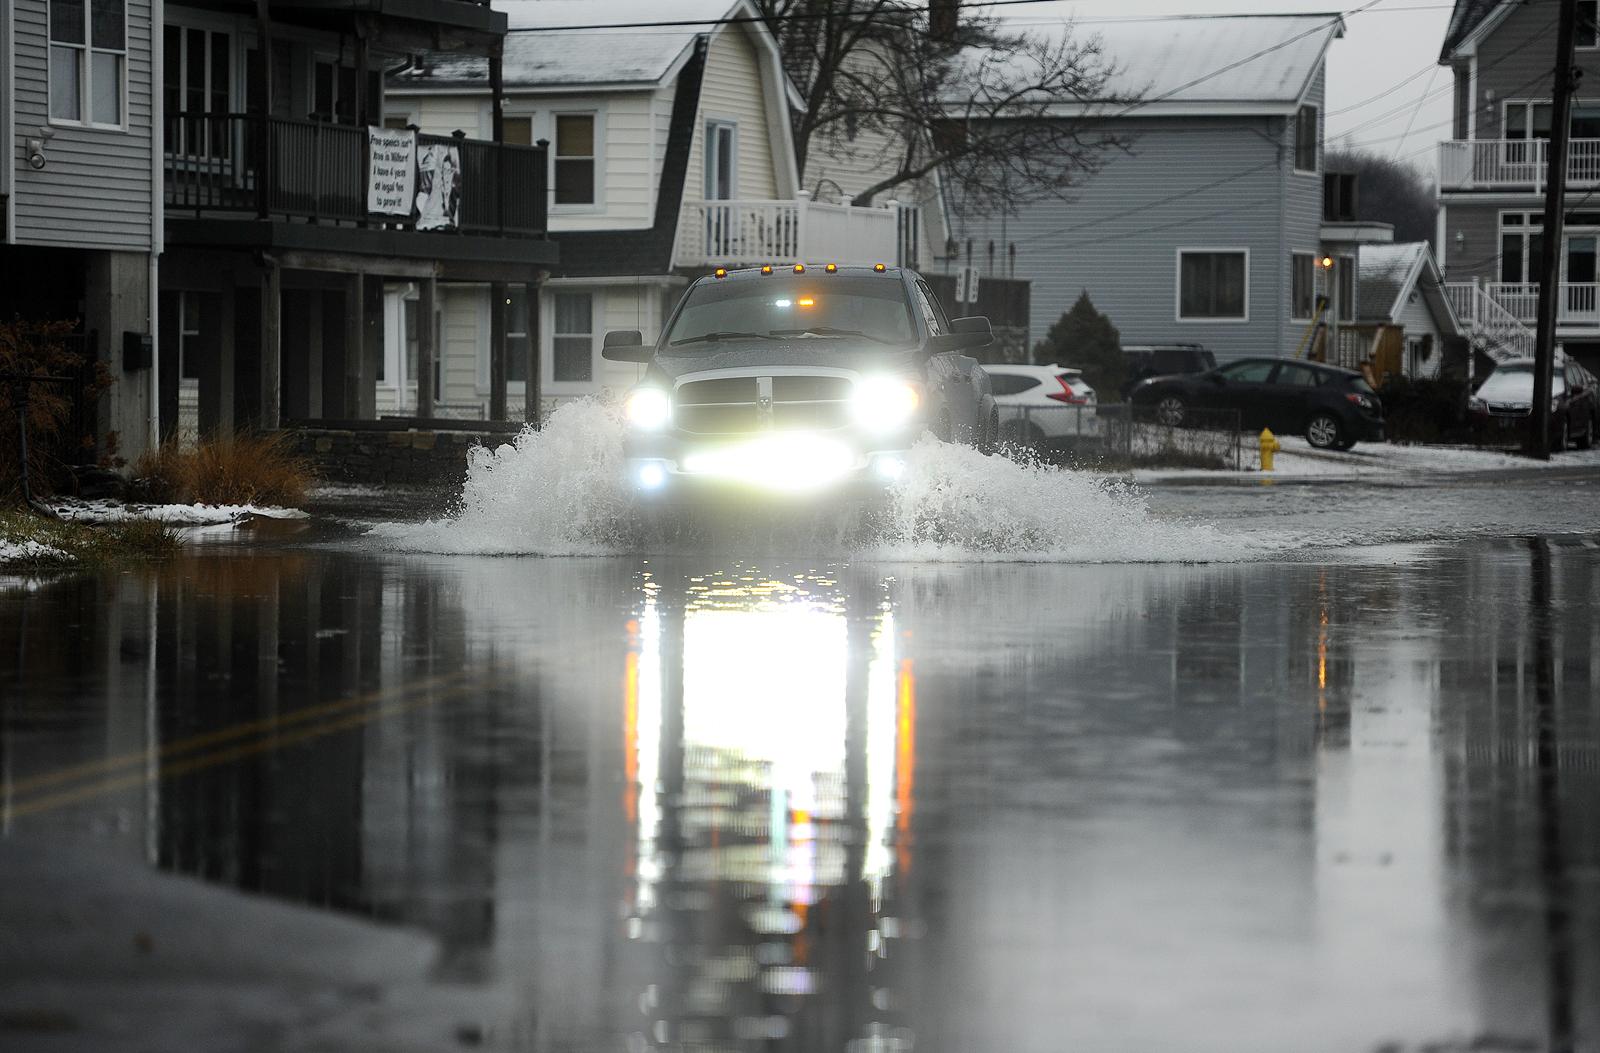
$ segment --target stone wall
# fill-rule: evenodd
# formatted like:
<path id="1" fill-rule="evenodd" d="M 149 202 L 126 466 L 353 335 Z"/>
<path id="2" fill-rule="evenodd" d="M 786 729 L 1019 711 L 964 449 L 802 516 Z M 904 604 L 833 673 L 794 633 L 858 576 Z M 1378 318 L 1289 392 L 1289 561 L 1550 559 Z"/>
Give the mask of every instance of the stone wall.
<path id="1" fill-rule="evenodd" d="M 353 430 L 296 427 L 292 431 L 298 452 L 312 462 L 321 479 L 327 482 L 366 484 L 458 484 L 465 478 L 468 450 L 480 444 L 492 448 L 513 440 L 515 435 L 497 432 L 441 430 Z"/>

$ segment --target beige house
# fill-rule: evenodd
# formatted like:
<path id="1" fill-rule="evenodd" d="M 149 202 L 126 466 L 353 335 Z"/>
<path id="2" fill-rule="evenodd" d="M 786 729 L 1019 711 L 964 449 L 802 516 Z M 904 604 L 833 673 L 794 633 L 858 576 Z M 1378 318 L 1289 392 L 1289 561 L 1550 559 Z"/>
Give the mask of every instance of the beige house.
<path id="1" fill-rule="evenodd" d="M 550 228 L 562 261 L 542 291 L 539 383 L 544 402 L 623 389 L 636 381 L 640 367 L 607 362 L 599 356 L 603 334 L 612 329 L 639 329 L 650 342 L 690 279 L 720 266 L 811 261 L 899 263 L 898 240 L 910 217 L 898 205 L 863 209 L 811 199 L 797 173 L 788 112 L 799 100 L 784 73 L 775 39 L 755 15 L 750 0 L 686 0 L 671 6 L 672 21 L 688 25 L 606 29 L 564 27 L 661 22 L 662 7 L 634 0 L 597 7 L 581 0 L 499 3 L 511 21 L 503 61 L 505 139 L 510 142 L 550 141 Z M 484 59 L 434 55 L 389 79 L 385 120 L 438 134 L 486 135 L 491 125 L 491 91 Z M 489 301 L 482 285 L 442 286 L 433 323 L 440 337 L 438 416 L 484 416 L 489 398 Z M 386 310 L 392 317 L 381 396 L 387 412 L 404 412 L 415 405 L 416 294 L 398 282 L 387 289 Z M 520 407 L 526 382 L 521 300 L 510 309 L 509 403 Z"/>

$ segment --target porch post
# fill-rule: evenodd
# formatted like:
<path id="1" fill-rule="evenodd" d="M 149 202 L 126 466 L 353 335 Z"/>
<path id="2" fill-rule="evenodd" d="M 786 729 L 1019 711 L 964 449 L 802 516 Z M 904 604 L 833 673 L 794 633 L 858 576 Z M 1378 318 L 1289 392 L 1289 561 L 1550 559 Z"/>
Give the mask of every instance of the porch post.
<path id="1" fill-rule="evenodd" d="M 540 301 L 541 285 L 538 281 L 525 284 L 526 379 L 524 420 L 537 428 L 541 425 L 540 414 L 542 377 L 541 364 Z"/>
<path id="2" fill-rule="evenodd" d="M 281 315 L 282 303 L 281 270 L 276 260 L 266 257 L 261 286 L 262 303 L 261 308 L 260 371 L 261 394 L 259 416 L 259 429 L 266 431 L 277 430 L 281 423 Z"/>
<path id="3" fill-rule="evenodd" d="M 434 320 L 437 279 L 431 276 L 421 280 L 418 308 L 418 348 L 417 403 L 415 414 L 419 419 L 429 419 L 434 416 L 435 408 L 434 372 L 437 355 Z"/>
<path id="4" fill-rule="evenodd" d="M 361 419 L 377 419 L 377 376 L 383 368 L 386 338 L 384 300 L 384 285 L 381 274 L 364 274 L 361 286 L 362 335 L 358 352 L 362 357 L 362 368 L 357 417 Z"/>
<path id="5" fill-rule="evenodd" d="M 494 283 L 489 286 L 490 310 L 490 344 L 489 351 L 490 407 L 489 416 L 491 420 L 502 421 L 507 417 L 507 296 L 508 286 L 504 283 Z"/>
<path id="6" fill-rule="evenodd" d="M 345 284 L 343 387 L 340 415 L 348 419 L 362 419 L 362 394 L 366 380 L 364 335 L 366 330 L 365 319 L 366 299 L 364 285 L 373 278 L 359 273 L 347 276 Z"/>

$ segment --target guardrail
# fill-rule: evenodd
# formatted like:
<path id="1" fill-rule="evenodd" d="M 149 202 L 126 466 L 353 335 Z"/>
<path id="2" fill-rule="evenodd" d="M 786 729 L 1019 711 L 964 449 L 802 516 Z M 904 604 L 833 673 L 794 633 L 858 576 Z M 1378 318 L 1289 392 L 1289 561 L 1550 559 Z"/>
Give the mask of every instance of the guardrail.
<path id="1" fill-rule="evenodd" d="M 679 224 L 677 260 L 683 266 L 732 266 L 769 263 L 777 265 L 816 262 L 848 264 L 897 263 L 901 208 L 894 202 L 881 209 L 816 203 L 802 190 L 791 200 L 740 200 L 685 202 Z"/>
<path id="2" fill-rule="evenodd" d="M 1440 188 L 1445 191 L 1525 188 L 1541 192 L 1547 180 L 1549 140 L 1543 139 L 1478 139 L 1441 142 L 1439 156 Z M 1578 186 L 1600 184 L 1600 139 L 1571 139 L 1569 143 L 1566 179 L 1568 184 Z"/>
<path id="3" fill-rule="evenodd" d="M 169 210 L 207 213 L 252 213 L 261 218 L 278 216 L 334 223 L 365 223 L 413 229 L 416 219 L 366 212 L 370 144 L 367 127 L 285 119 L 256 114 L 210 114 L 176 113 L 166 117 L 164 131 L 165 202 Z M 506 144 L 456 137 L 418 134 L 418 152 L 431 145 L 459 146 L 459 232 L 474 234 L 541 235 L 547 230 L 548 186 L 547 147 Z"/>

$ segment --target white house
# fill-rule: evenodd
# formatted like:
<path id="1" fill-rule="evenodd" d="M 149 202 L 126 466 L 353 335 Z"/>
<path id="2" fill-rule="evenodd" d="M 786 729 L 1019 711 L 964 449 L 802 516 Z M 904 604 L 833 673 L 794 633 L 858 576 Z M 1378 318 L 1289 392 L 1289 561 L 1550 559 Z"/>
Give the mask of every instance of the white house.
<path id="1" fill-rule="evenodd" d="M 1448 297 L 1442 273 L 1426 241 L 1399 244 L 1362 246 L 1359 259 L 1360 312 L 1357 329 L 1361 333 L 1366 355 L 1375 370 L 1418 378 L 1439 377 L 1448 342 L 1462 341 L 1465 336 Z"/>
<path id="2" fill-rule="evenodd" d="M 605 362 L 599 352 L 606 330 L 637 329 L 652 341 L 687 281 L 718 266 L 813 260 L 895 263 L 903 210 L 816 203 L 801 187 L 787 114 L 799 100 L 782 67 L 776 40 L 760 21 L 750 0 L 682 0 L 668 8 L 638 0 L 595 5 L 579 0 L 501 3 L 512 25 L 503 56 L 504 136 L 507 142 L 550 141 L 550 227 L 562 261 L 542 292 L 540 392 L 546 401 L 627 387 L 641 367 Z M 487 136 L 492 128 L 489 67 L 484 58 L 435 55 L 389 78 L 386 121 L 415 124 L 426 133 Z M 489 298 L 483 286 L 443 286 L 434 323 L 440 335 L 439 415 L 482 416 L 489 397 Z M 394 285 L 387 296 L 393 324 L 381 396 L 391 412 L 414 405 L 415 296 L 405 285 Z M 526 385 L 522 303 L 509 305 L 509 402 L 520 406 Z M 662 22 L 668 9 L 676 25 L 642 28 L 628 24 Z"/>

